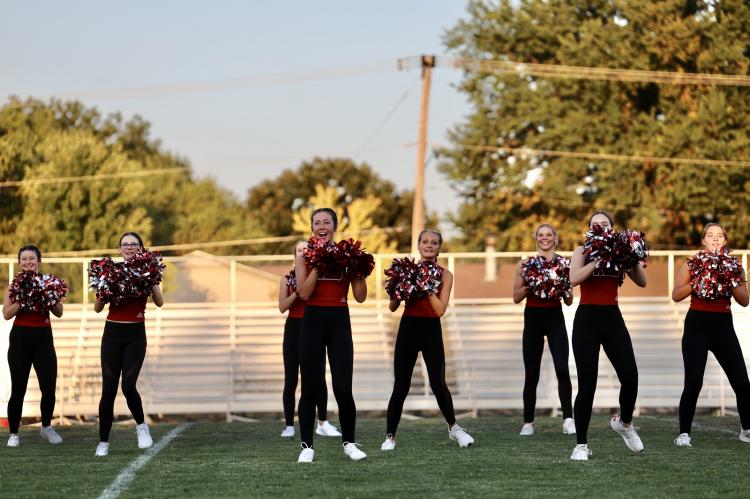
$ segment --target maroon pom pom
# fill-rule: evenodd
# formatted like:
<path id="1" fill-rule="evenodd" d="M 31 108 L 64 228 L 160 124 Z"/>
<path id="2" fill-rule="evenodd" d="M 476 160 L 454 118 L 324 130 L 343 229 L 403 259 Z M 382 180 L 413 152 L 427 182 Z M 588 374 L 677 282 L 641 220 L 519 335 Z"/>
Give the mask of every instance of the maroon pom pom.
<path id="1" fill-rule="evenodd" d="M 317 269 L 319 276 L 334 276 L 339 275 L 343 272 L 344 266 L 340 260 L 340 256 L 334 244 L 321 238 L 312 237 L 308 242 L 303 252 L 303 257 L 307 265 L 312 269 Z"/>
<path id="2" fill-rule="evenodd" d="M 698 297 L 709 300 L 731 296 L 733 288 L 737 287 L 745 281 L 744 271 L 741 264 L 737 258 L 730 255 L 730 249 L 725 247 L 716 252 L 712 252 L 704 250 L 699 252 L 692 258 L 688 259 L 688 268 L 690 275 L 690 282 L 692 289 L 692 294 Z"/>
<path id="3" fill-rule="evenodd" d="M 14 278 L 9 287 L 9 295 L 11 302 L 19 304 L 24 311 L 47 312 L 64 298 L 68 291 L 68 287 L 64 280 L 53 274 L 42 274 L 32 271 L 24 271 L 17 274 Z"/>
<path id="4" fill-rule="evenodd" d="M 422 261 L 417 265 L 418 273 L 416 286 L 417 286 L 416 297 L 424 297 L 433 294 L 437 294 L 442 284 L 442 276 L 443 270 L 436 262 L 427 260 L 429 261 Z"/>
<path id="5" fill-rule="evenodd" d="M 427 296 L 438 292 L 442 283 L 442 268 L 434 261 L 424 261 L 417 263 L 410 257 L 405 258 L 394 259 L 390 267 L 384 271 L 387 278 L 385 284 L 386 293 L 392 298 L 403 301 L 404 300 Z"/>
<path id="6" fill-rule="evenodd" d="M 137 297 L 151 294 L 153 286 L 161 283 L 163 279 L 163 274 L 166 267 L 159 253 L 145 251 L 137 254 L 132 258 L 123 262 L 116 262 L 109 257 L 91 261 L 88 268 L 90 286 L 95 292 L 98 299 L 103 302 L 118 304 L 126 297 Z"/>
<path id="7" fill-rule="evenodd" d="M 571 286 L 569 274 L 570 270 L 570 261 L 564 257 L 558 256 L 548 259 L 543 256 L 536 256 L 528 259 L 521 265 L 521 277 L 525 286 L 529 291 L 533 295 L 543 299 L 557 299 L 567 297 L 571 295 Z"/>
<path id="8" fill-rule="evenodd" d="M 645 266 L 648 254 L 648 249 L 643 232 L 627 230 L 618 232 L 595 224 L 586 234 L 586 239 L 584 245 L 584 252 L 586 263 L 598 258 L 597 269 L 604 270 L 618 274 L 620 285 L 624 279 L 624 273 L 632 269 L 639 264 Z"/>
<path id="9" fill-rule="evenodd" d="M 362 243 L 349 238 L 338 242 L 336 246 L 339 254 L 339 261 L 345 265 L 347 274 L 353 279 L 363 279 L 369 276 L 373 271 L 375 264 L 373 256 L 362 249 Z"/>
<path id="10" fill-rule="evenodd" d="M 296 290 L 297 286 L 297 283 L 295 270 L 291 270 L 289 273 L 284 276 L 285 278 L 286 286 L 291 289 Z"/>

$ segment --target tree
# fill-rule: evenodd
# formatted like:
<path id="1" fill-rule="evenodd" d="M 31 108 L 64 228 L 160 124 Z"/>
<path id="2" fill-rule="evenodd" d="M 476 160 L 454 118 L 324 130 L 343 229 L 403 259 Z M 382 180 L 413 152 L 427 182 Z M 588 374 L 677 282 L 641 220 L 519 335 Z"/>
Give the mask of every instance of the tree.
<path id="1" fill-rule="evenodd" d="M 500 249 L 532 249 L 531 231 L 539 221 L 556 223 L 567 248 L 581 240 L 588 214 L 597 207 L 611 210 L 618 225 L 644 230 L 653 246 L 697 246 L 701 228 L 711 220 L 725 224 L 737 246 L 747 246 L 750 235 L 750 181 L 746 168 L 669 163 L 597 161 L 510 152 L 514 148 L 729 160 L 750 158 L 750 90 L 746 87 L 666 85 L 536 77 L 531 75 L 468 71 L 460 87 L 470 98 L 474 111 L 450 133 L 453 146 L 445 151 L 440 169 L 455 182 L 464 202 L 454 220 L 463 231 L 463 246 L 479 250 L 486 235 L 497 235 Z M 750 34 L 744 26 L 750 17 L 750 4 L 739 0 L 717 2 L 674 0 L 655 2 L 644 0 L 525 0 L 516 7 L 509 1 L 495 2 L 476 0 L 469 3 L 468 16 L 449 31 L 444 39 L 448 48 L 464 57 L 536 63 L 684 72 L 750 74 Z M 497 152 L 466 149 L 463 144 L 506 148 Z"/>
<path id="2" fill-rule="evenodd" d="M 302 163 L 296 170 L 286 170 L 276 178 L 262 182 L 248 191 L 247 207 L 254 220 L 268 233 L 277 236 L 286 236 L 293 232 L 294 213 L 302 207 L 315 193 L 316 186 L 322 183 L 335 190 L 336 195 L 330 201 L 333 207 L 357 206 L 358 200 L 365 199 L 370 195 L 381 202 L 369 216 L 374 226 L 385 228 L 397 228 L 397 231 L 388 233 L 388 241 L 395 241 L 400 249 L 408 249 L 410 242 L 410 230 L 413 195 L 411 191 L 397 191 L 393 183 L 384 180 L 377 176 L 367 164 L 358 165 L 349 159 L 325 158 L 316 158 L 311 161 Z M 287 244 L 281 251 L 291 251 L 291 244 Z M 306 229 L 302 234 L 307 235 L 310 229 Z"/>

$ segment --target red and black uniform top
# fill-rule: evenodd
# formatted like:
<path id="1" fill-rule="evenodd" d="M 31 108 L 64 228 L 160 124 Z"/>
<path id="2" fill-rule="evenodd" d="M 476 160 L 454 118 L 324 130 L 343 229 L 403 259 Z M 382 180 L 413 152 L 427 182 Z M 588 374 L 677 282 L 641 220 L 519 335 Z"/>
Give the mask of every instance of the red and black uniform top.
<path id="1" fill-rule="evenodd" d="M 19 310 L 15 316 L 14 323 L 15 326 L 33 327 L 47 327 L 51 325 L 50 318 L 50 314 L 48 310 L 42 311 L 35 311 Z"/>
<path id="2" fill-rule="evenodd" d="M 619 271 L 615 271 L 608 269 L 595 269 L 593 274 L 580 284 L 581 293 L 580 304 L 585 305 L 618 305 L 618 290 L 622 277 Z"/>
<path id="3" fill-rule="evenodd" d="M 429 296 L 419 298 L 407 299 L 405 302 L 405 307 L 403 316 L 410 317 L 417 317 L 438 318 L 439 316 L 435 311 L 430 302 Z M 441 288 L 442 290 L 442 284 L 438 291 L 438 294 Z M 445 270 L 441 267 L 443 271 Z"/>
<path id="4" fill-rule="evenodd" d="M 148 295 L 136 297 L 125 297 L 118 305 L 110 304 L 107 320 L 115 322 L 145 322 L 145 312 Z"/>
<path id="5" fill-rule="evenodd" d="M 730 297 L 721 297 L 714 299 L 703 298 L 691 293 L 691 298 L 689 310 L 701 311 L 702 312 L 725 313 L 731 313 L 731 304 Z"/>
<path id="6" fill-rule="evenodd" d="M 297 296 L 292 304 L 288 310 L 288 318 L 303 318 L 304 314 L 304 309 L 308 301 L 303 300 Z M 295 288 L 291 286 L 287 286 L 287 292 L 289 296 L 292 292 L 296 292 Z"/>
<path id="7" fill-rule="evenodd" d="M 535 308 L 561 308 L 561 297 L 551 298 L 541 298 L 535 295 L 529 294 L 526 299 L 526 307 Z"/>
<path id="8" fill-rule="evenodd" d="M 350 282 L 350 278 L 342 272 L 337 275 L 331 275 L 319 276 L 312 294 L 307 301 L 307 305 L 326 307 L 348 307 L 347 298 Z"/>

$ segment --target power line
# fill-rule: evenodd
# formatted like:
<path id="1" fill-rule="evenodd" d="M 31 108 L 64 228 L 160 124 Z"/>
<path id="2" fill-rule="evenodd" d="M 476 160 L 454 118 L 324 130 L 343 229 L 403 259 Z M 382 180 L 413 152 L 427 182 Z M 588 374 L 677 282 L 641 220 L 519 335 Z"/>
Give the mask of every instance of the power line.
<path id="1" fill-rule="evenodd" d="M 406 99 L 414 86 L 409 86 L 397 101 L 386 114 L 385 116 L 375 128 L 371 134 L 370 134 L 357 151 L 354 156 L 355 160 L 364 151 L 371 141 L 388 122 Z"/>
<path id="2" fill-rule="evenodd" d="M 510 152 L 519 155 L 532 155 L 597 160 L 601 160 L 625 162 L 646 162 L 666 164 L 686 164 L 708 166 L 721 166 L 750 167 L 750 161 L 744 160 L 718 160 L 702 158 L 665 157 L 648 155 L 632 155 L 586 152 L 536 149 L 524 147 L 519 148 L 496 146 L 465 144 L 456 144 L 456 147 L 463 149 L 484 152 Z M 435 147 L 441 148 L 438 144 L 431 144 Z"/>
<path id="3" fill-rule="evenodd" d="M 149 176 L 162 175 L 190 171 L 185 167 L 170 168 L 125 172 L 62 177 L 28 179 L 15 181 L 0 181 L 0 188 L 15 187 L 31 185 L 57 184 L 92 181 L 121 178 L 145 177 Z"/>
<path id="4" fill-rule="evenodd" d="M 464 58 L 455 58 L 439 56 L 435 65 L 460 69 L 472 72 L 492 72 L 504 74 L 515 74 L 522 76 L 530 75 L 543 77 L 573 79 L 649 83 L 683 85 L 750 86 L 750 76 L 740 75 L 709 73 L 691 73 L 613 68 L 532 63 L 513 61 L 487 60 Z M 421 67 L 421 56 L 414 56 L 397 60 L 399 69 L 413 69 Z"/>

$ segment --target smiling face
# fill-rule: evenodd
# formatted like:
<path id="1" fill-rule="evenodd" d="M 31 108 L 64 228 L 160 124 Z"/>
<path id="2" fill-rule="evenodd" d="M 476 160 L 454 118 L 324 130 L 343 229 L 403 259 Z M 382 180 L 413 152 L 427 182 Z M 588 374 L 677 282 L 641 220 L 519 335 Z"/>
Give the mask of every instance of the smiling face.
<path id="1" fill-rule="evenodd" d="M 724 247 L 727 243 L 725 231 L 720 225 L 710 225 L 705 231 L 702 241 L 705 248 L 709 251 L 715 252 Z"/>
<path id="2" fill-rule="evenodd" d="M 592 217 L 590 223 L 590 227 L 597 225 L 603 228 L 607 229 L 611 229 L 612 225 L 608 217 L 602 213 L 598 213 Z"/>
<path id="3" fill-rule="evenodd" d="M 434 232 L 426 231 L 421 236 L 418 243 L 418 248 L 420 255 L 423 260 L 432 260 L 436 259 L 439 253 L 441 245 L 440 236 Z"/>
<path id="4" fill-rule="evenodd" d="M 538 250 L 544 252 L 554 250 L 557 244 L 557 237 L 555 232 L 553 228 L 547 225 L 542 225 L 537 229 L 536 234 L 536 242 Z"/>
<path id="5" fill-rule="evenodd" d="M 331 241 L 335 231 L 335 226 L 333 218 L 330 213 L 324 211 L 320 211 L 313 216 L 312 221 L 312 230 L 313 236 L 327 241 Z"/>
<path id="6" fill-rule="evenodd" d="M 39 259 L 36 253 L 32 250 L 25 250 L 20 253 L 19 258 L 19 265 L 22 271 L 29 271 L 38 272 L 39 264 Z"/>
<path id="7" fill-rule="evenodd" d="M 120 243 L 119 252 L 126 261 L 130 259 L 143 249 L 140 243 L 137 238 L 131 235 L 126 235 L 122 237 Z"/>

